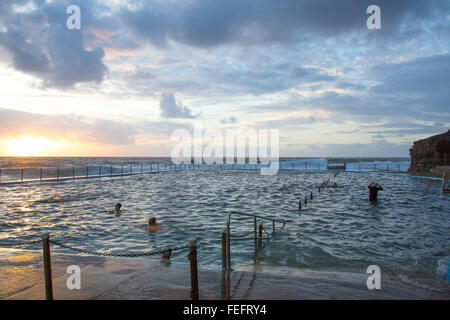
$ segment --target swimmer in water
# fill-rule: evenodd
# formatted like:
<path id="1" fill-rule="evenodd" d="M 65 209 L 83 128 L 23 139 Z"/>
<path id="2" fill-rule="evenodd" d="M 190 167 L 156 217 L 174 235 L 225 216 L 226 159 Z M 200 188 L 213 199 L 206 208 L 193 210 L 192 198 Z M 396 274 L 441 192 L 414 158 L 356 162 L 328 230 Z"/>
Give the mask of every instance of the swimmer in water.
<path id="1" fill-rule="evenodd" d="M 150 232 L 154 232 L 163 230 L 163 228 L 158 226 L 155 217 L 153 217 L 149 219 L 149 223 L 148 226 L 145 226 L 144 229 Z"/>
<path id="2" fill-rule="evenodd" d="M 117 215 L 115 216 L 120 216 L 121 214 L 121 207 L 122 207 L 121 203 L 117 203 L 116 205 L 115 203 L 115 207 L 114 211 L 110 210 L 107 212 L 111 214 L 115 213 Z"/>
<path id="3" fill-rule="evenodd" d="M 378 201 L 377 200 L 377 195 L 378 191 L 380 191 L 384 189 L 379 184 L 372 181 L 368 186 L 367 188 L 368 188 L 370 192 L 369 197 L 369 201 L 374 202 Z"/>
<path id="4" fill-rule="evenodd" d="M 166 252 L 161 253 L 161 259 L 164 261 L 170 261 L 171 255 L 171 249 L 167 247 L 163 248 L 163 252 L 164 251 Z M 169 251 L 166 251 L 167 250 Z"/>
<path id="5" fill-rule="evenodd" d="M 337 183 L 335 181 L 333 184 L 334 189 L 335 188 L 337 187 Z"/>

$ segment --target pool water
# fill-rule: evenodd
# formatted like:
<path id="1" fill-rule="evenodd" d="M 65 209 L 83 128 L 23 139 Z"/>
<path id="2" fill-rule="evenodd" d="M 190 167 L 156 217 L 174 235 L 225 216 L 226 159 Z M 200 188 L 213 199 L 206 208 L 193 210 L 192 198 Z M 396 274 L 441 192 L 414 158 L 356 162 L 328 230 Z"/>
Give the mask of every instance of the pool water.
<path id="1" fill-rule="evenodd" d="M 420 286 L 438 290 L 448 287 L 447 272 L 450 253 L 450 208 L 448 197 L 440 194 L 440 181 L 413 178 L 400 174 L 375 173 L 341 173 L 334 178 L 331 172 L 304 172 L 297 170 L 282 170 L 275 176 L 261 176 L 258 170 L 188 170 L 120 177 L 1 186 L 0 201 L 0 243 L 35 239 L 48 231 L 54 240 L 79 248 L 111 253 L 142 252 L 187 244 L 189 238 L 196 238 L 199 244 L 198 257 L 200 266 L 219 269 L 221 265 L 221 232 L 225 227 L 228 210 L 236 210 L 285 220 L 287 224 L 283 230 L 277 230 L 275 237 L 265 242 L 256 262 L 273 268 L 282 267 L 327 271 L 364 273 L 369 265 L 378 265 L 383 271 Z M 253 264 L 253 240 L 232 242 L 232 266 Z M 232 233 L 239 233 L 253 230 L 253 219 L 232 217 Z M 377 203 L 369 203 L 367 186 L 373 180 L 384 186 Z M 142 229 L 153 215 L 164 228 L 161 232 L 149 233 Z M 315 195 L 301 211 L 297 203 L 312 191 Z M 338 185 L 335 189 L 330 184 L 318 194 L 317 186 L 329 178 Z M 122 216 L 108 213 L 116 202 L 122 202 Z M 186 251 L 173 253 L 174 259 L 185 260 Z M 71 253 L 66 250 L 53 246 L 52 251 Z M 264 223 L 265 228 L 270 230 L 271 224 Z M 29 248 L 39 250 L 41 246 L 37 245 Z"/>

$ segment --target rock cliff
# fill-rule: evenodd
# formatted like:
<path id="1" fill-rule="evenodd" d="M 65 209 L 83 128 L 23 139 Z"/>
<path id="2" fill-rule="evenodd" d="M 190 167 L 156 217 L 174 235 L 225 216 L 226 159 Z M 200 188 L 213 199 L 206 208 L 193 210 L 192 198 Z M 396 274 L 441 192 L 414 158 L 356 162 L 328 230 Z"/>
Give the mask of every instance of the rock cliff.
<path id="1" fill-rule="evenodd" d="M 408 171 L 421 172 L 428 172 L 433 171 L 436 166 L 444 166 L 444 156 L 447 152 L 447 166 L 450 166 L 450 129 L 445 133 L 439 134 L 425 139 L 419 140 L 414 142 L 412 147 L 409 150 L 411 158 L 411 164 Z"/>

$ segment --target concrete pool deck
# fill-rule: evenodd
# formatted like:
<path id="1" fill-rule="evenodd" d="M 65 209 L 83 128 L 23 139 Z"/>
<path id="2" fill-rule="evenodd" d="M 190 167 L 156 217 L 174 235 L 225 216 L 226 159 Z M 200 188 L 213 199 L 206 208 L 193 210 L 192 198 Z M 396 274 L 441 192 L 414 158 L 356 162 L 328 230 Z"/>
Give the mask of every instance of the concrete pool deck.
<path id="1" fill-rule="evenodd" d="M 333 273 L 302 271 L 286 268 L 265 267 L 257 264 L 242 267 L 229 273 L 229 279 L 226 273 L 219 270 L 207 269 L 199 267 L 199 283 L 200 299 L 207 300 L 228 299 L 239 300 L 266 299 L 270 300 L 325 299 L 450 299 L 450 288 L 439 291 L 420 288 L 382 275 L 381 290 L 368 290 L 366 286 L 367 274 Z M 178 255 L 181 262 L 175 261 L 170 264 L 153 259 L 107 258 L 103 257 L 54 254 L 52 258 L 52 268 L 54 300 L 115 300 L 190 299 L 190 279 L 189 266 L 183 259 L 187 261 L 184 254 Z M 0 254 L 0 266 L 2 273 L 0 280 L 0 299 L 15 300 L 38 300 L 45 299 L 43 276 L 42 257 L 39 252 L 2 250 Z M 69 274 L 65 273 L 66 267 L 75 264 L 81 268 L 81 290 L 68 290 L 66 284 Z"/>

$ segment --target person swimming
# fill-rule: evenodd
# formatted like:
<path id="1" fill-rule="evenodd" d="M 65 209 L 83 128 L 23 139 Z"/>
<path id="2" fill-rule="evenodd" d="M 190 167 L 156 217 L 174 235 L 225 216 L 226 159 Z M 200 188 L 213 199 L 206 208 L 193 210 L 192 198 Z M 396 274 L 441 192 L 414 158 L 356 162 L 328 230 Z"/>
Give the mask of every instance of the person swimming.
<path id="1" fill-rule="evenodd" d="M 116 205 L 115 203 L 115 208 L 113 212 L 113 210 L 109 210 L 108 213 L 112 214 L 114 213 L 118 216 L 122 215 L 121 214 L 121 209 L 122 205 L 121 203 L 117 203 Z"/>
<path id="2" fill-rule="evenodd" d="M 367 188 L 368 188 L 370 192 L 369 197 L 369 201 L 374 202 L 378 201 L 377 200 L 377 195 L 378 191 L 380 191 L 384 189 L 379 184 L 372 181 L 368 186 Z"/>
<path id="3" fill-rule="evenodd" d="M 155 217 L 153 217 L 149 219 L 149 223 L 148 226 L 145 226 L 144 229 L 150 232 L 154 232 L 163 230 L 163 228 L 159 226 L 158 225 Z"/>
<path id="4" fill-rule="evenodd" d="M 167 247 L 163 248 L 163 252 L 164 251 L 166 252 L 161 253 L 161 259 L 164 261 L 170 261 L 171 256 L 171 252 L 172 252 L 171 248 Z"/>

